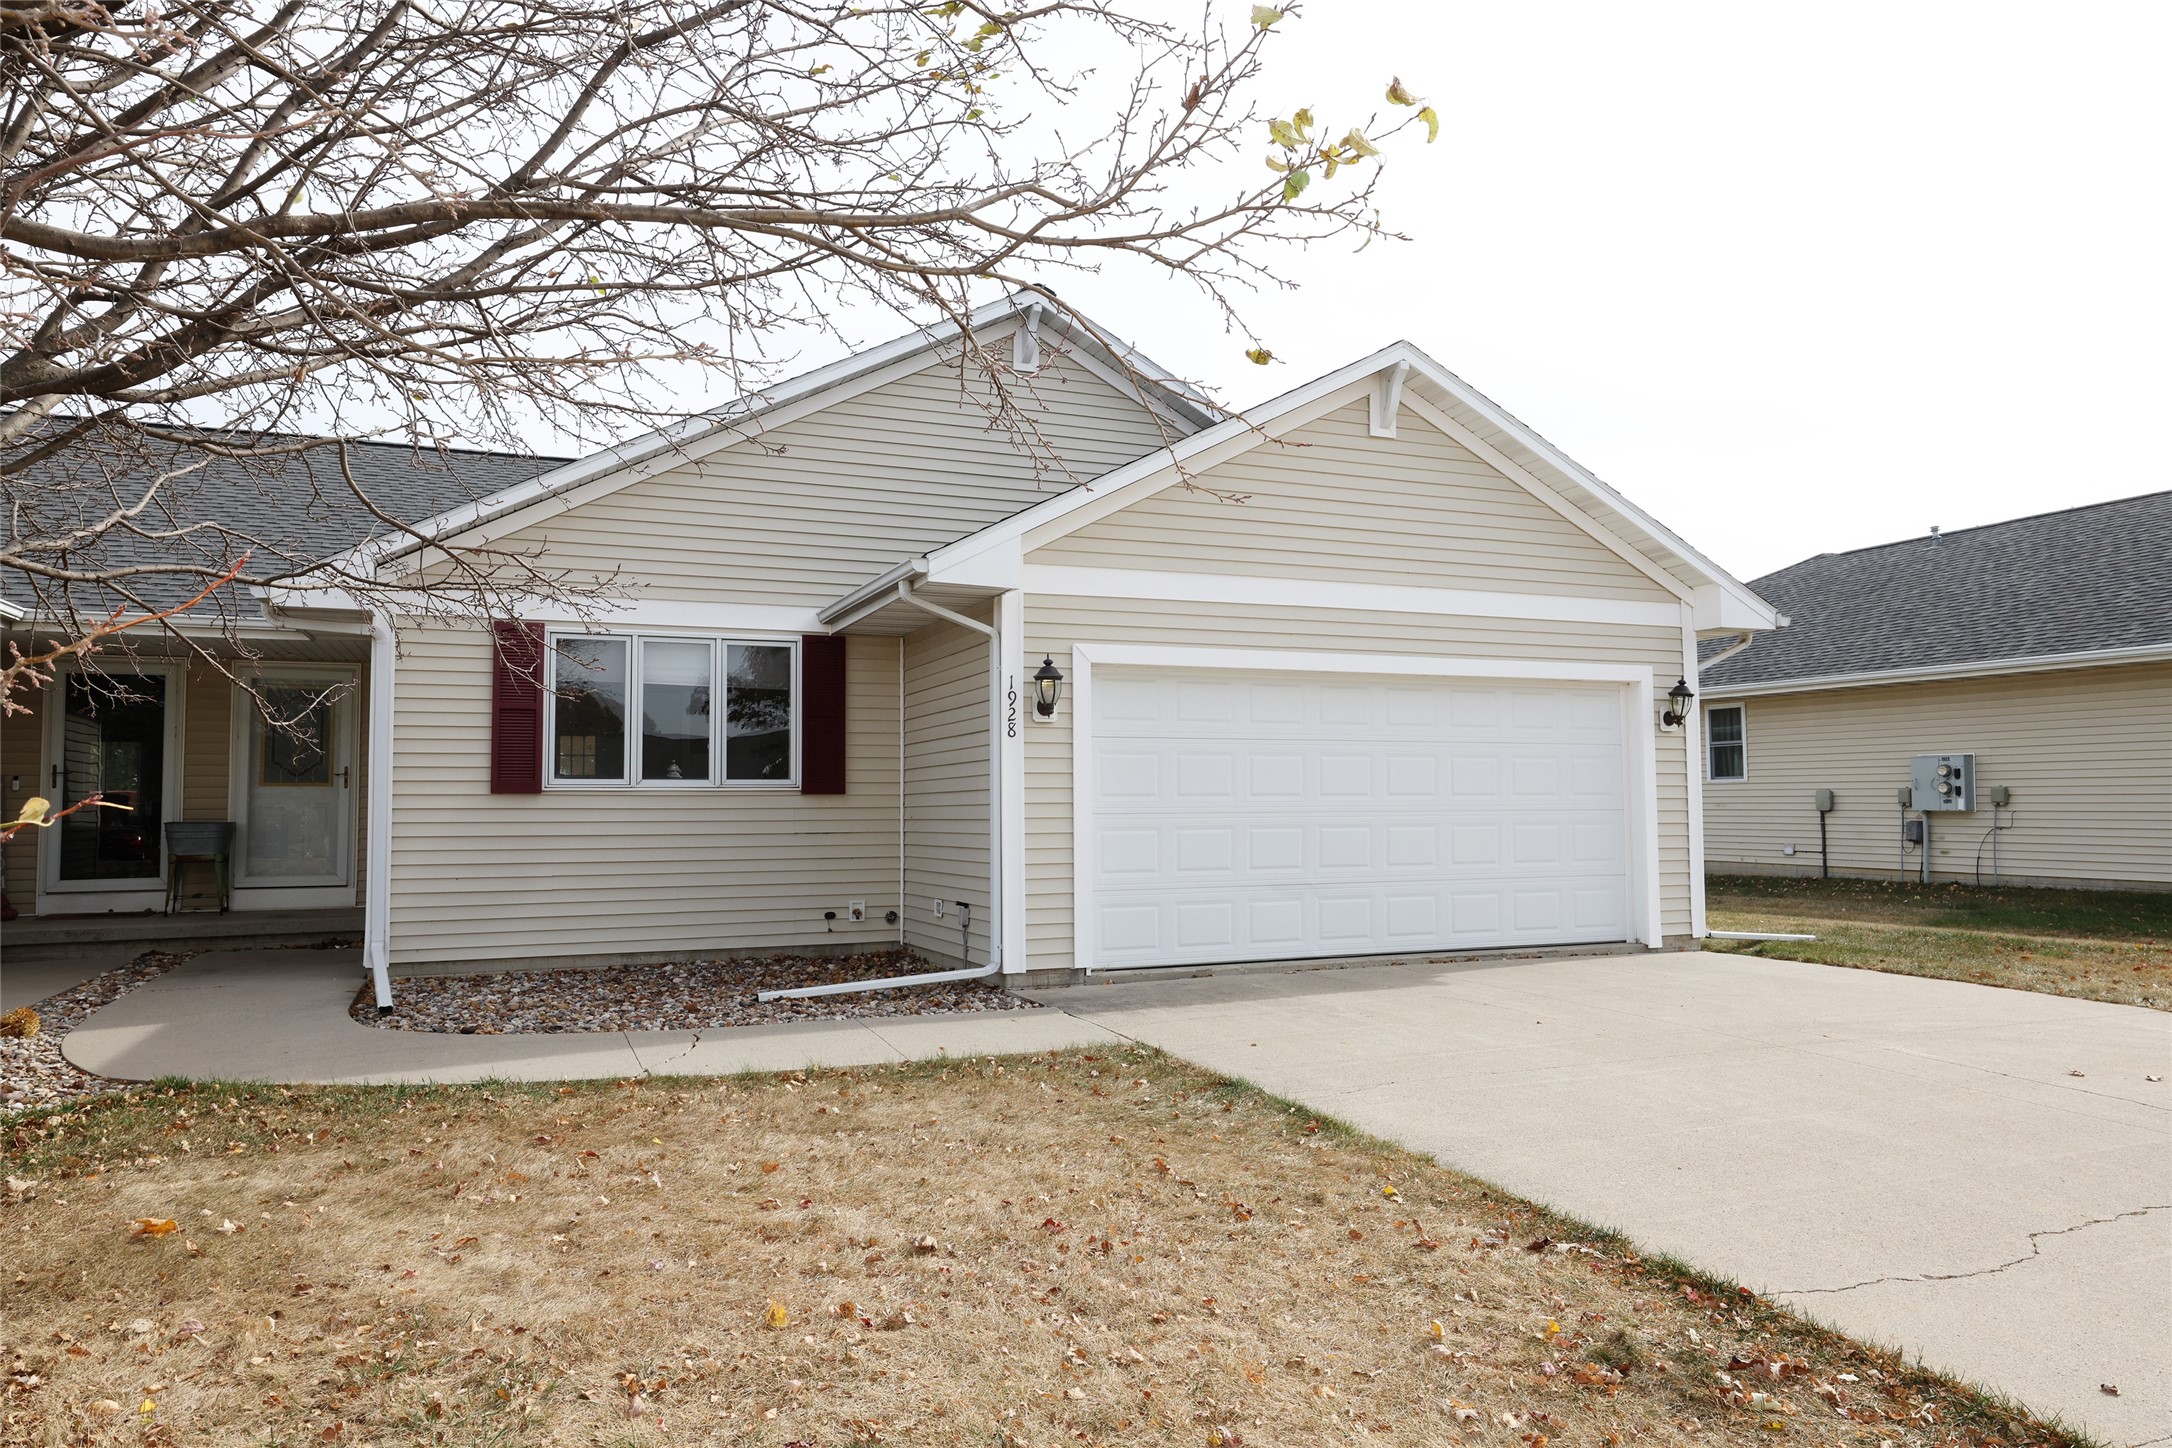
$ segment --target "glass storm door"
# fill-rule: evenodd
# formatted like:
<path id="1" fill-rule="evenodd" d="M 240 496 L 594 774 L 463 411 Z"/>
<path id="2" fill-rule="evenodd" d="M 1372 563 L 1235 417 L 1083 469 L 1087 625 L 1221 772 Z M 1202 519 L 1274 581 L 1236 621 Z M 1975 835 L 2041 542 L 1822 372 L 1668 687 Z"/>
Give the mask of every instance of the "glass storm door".
<path id="1" fill-rule="evenodd" d="M 333 678 L 283 678 L 268 673 L 254 682 L 257 700 L 237 692 L 237 705 L 248 717 L 237 751 L 239 823 L 237 884 L 259 886 L 347 885 L 352 826 L 351 691 L 348 680 Z"/>
<path id="2" fill-rule="evenodd" d="M 100 801 L 129 808 L 86 807 L 58 823 L 56 879 L 65 886 L 152 889 L 163 879 L 162 833 L 168 766 L 167 678 L 160 674 L 114 674 L 88 677 L 70 672 L 65 678 L 55 785 L 55 809 L 72 806 L 95 795 Z"/>

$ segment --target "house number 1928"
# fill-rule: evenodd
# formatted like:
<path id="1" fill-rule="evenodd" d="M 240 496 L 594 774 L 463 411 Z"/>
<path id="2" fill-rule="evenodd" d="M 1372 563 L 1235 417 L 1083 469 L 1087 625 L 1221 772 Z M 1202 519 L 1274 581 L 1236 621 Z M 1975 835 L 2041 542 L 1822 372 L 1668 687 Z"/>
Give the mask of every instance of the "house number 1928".
<path id="1" fill-rule="evenodd" d="M 1018 694 L 1016 688 L 1015 675 L 1007 677 L 1006 698 L 1005 733 L 1007 738 L 1018 738 Z"/>

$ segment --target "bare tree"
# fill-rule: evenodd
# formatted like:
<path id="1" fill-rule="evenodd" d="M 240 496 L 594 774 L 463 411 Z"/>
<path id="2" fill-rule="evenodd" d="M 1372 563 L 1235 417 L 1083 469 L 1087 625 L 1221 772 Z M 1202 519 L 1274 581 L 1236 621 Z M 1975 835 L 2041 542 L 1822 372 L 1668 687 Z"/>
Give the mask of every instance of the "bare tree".
<path id="1" fill-rule="evenodd" d="M 516 443 L 524 426 L 617 436 L 671 411 L 661 376 L 692 363 L 744 390 L 766 381 L 774 341 L 872 303 L 916 322 L 963 317 L 977 289 L 1044 286 L 1053 273 L 1121 260 L 1190 279 L 1226 311 L 1247 287 L 1277 284 L 1272 247 L 1380 230 L 1370 197 L 1377 141 L 1407 124 L 1438 125 L 1396 82 L 1386 129 L 1369 117 L 1334 138 L 1304 110 L 1266 116 L 1252 96 L 1285 13 L 1257 6 L 1245 26 L 1180 28 L 1111 0 L 863 5 L 763 0 L 0 0 L 0 288 L 0 493 L 9 525 L 0 554 L 68 645 L 90 647 L 100 619 L 155 614 L 225 578 L 272 584 L 320 561 L 204 506 L 192 482 L 212 463 L 287 480 L 307 455 L 305 502 L 361 510 L 379 531 L 412 527 L 355 475 L 347 444 L 364 437 Z M 453 607 L 577 587 L 515 555 L 457 554 Z M 985 372 L 998 422 L 1030 434 L 1001 359 L 966 341 L 963 364 Z M 0 661 L 0 707 L 36 670 Z M 1080 54 L 1116 56 L 1124 73 L 1079 77 Z M 367 598 L 373 578 L 338 580 Z"/>

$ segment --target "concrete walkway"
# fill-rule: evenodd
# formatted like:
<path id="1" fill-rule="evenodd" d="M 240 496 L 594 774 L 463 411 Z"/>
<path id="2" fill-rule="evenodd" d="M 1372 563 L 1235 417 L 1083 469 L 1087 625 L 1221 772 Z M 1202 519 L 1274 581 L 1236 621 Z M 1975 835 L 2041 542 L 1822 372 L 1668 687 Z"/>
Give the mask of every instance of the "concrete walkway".
<path id="1" fill-rule="evenodd" d="M 282 1081 L 389 1082 L 564 1079 L 882 1063 L 935 1055 L 994 1054 L 1136 1039 L 1274 1091 L 1761 1290 L 1835 1326 L 2012 1394 L 2118 1445 L 2172 1444 L 2172 1089 L 2146 1076 L 2172 1076 L 2172 1015 L 1949 982 L 1718 954 L 1374 967 L 1153 982 L 1131 979 L 1042 994 L 1047 1011 L 819 1023 L 722 1031 L 543 1036 L 457 1036 L 375 1030 L 346 1016 L 361 974 L 351 950 L 207 953 L 113 1003 L 66 1039 L 67 1055 L 86 1069 L 128 1080 L 171 1074 Z"/>
<path id="2" fill-rule="evenodd" d="M 347 1014 L 362 980 L 359 950 L 288 950 L 206 952 L 112 1002 L 64 1039 L 63 1054 L 86 1070 L 125 1081 L 171 1075 L 260 1081 L 371 1084 L 612 1079 L 651 1074 L 725 1075 L 741 1071 L 892 1063 L 929 1057 L 1016 1053 L 1118 1041 L 1112 1031 L 1059 1011 L 1017 1011 L 800 1023 L 726 1030 L 477 1036 L 396 1031 L 363 1025 Z"/>

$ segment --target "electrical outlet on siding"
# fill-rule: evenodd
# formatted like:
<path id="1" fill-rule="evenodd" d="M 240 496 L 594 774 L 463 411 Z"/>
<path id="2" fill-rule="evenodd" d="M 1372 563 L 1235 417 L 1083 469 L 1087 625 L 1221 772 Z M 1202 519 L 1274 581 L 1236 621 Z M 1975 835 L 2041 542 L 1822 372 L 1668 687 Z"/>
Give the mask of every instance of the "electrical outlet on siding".
<path id="1" fill-rule="evenodd" d="M 848 906 L 848 919 L 853 922 L 864 922 L 866 918 L 866 902 L 862 900 L 852 900 Z"/>
<path id="2" fill-rule="evenodd" d="M 939 920 L 945 917 L 946 909 L 946 902 L 939 897 L 932 900 L 932 913 L 934 918 Z"/>

